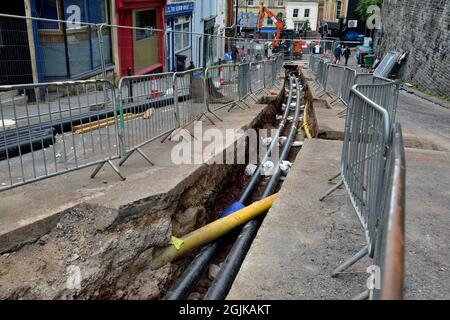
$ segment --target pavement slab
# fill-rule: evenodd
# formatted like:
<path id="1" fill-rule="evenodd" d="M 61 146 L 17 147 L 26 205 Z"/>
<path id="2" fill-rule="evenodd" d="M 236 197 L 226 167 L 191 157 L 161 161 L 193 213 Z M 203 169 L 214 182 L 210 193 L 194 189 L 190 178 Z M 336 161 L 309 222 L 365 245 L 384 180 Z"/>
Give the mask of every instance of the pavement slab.
<path id="1" fill-rule="evenodd" d="M 317 200 L 331 186 L 327 180 L 338 171 L 342 143 L 337 141 L 314 139 L 306 141 L 279 193 L 279 197 L 268 213 L 239 272 L 227 299 L 351 299 L 364 290 L 368 275 L 364 271 L 374 262 L 366 256 L 338 278 L 331 278 L 330 273 L 334 268 L 359 250 L 365 243 L 363 232 L 344 189 L 339 189 L 322 203 Z M 450 153 L 407 148 L 406 152 L 407 184 L 406 196 L 406 252 L 405 299 L 450 299 L 450 247 Z"/>

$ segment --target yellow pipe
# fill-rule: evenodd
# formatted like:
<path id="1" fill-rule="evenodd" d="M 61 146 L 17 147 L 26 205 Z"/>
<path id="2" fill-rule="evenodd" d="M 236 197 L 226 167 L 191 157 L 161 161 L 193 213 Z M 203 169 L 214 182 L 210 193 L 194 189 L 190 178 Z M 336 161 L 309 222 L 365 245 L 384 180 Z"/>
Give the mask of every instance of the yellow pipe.
<path id="1" fill-rule="evenodd" d="M 172 261 L 197 248 L 205 245 L 219 238 L 238 226 L 243 224 L 268 211 L 277 197 L 277 193 L 266 198 L 256 202 L 223 218 L 219 219 L 192 232 L 179 239 L 173 244 L 164 248 L 159 249 L 155 251 L 151 265 L 151 269 L 157 269 Z"/>
<path id="2" fill-rule="evenodd" d="M 312 136 L 309 129 L 307 121 L 308 108 L 309 106 L 308 101 L 305 105 L 304 113 L 303 118 L 303 124 L 302 126 L 305 132 L 308 139 L 312 139 Z"/>

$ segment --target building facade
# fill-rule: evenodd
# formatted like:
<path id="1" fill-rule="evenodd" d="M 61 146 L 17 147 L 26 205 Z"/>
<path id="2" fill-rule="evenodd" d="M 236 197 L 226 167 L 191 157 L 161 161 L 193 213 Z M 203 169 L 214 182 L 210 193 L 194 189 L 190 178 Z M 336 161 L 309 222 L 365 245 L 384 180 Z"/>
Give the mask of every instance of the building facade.
<path id="1" fill-rule="evenodd" d="M 361 18 L 356 9 L 359 2 L 359 0 L 323 0 L 323 13 L 322 17 L 319 21 L 320 29 L 324 36 L 329 36 L 340 37 L 346 40 L 360 40 L 359 34 L 365 34 L 365 23 Z"/>
<path id="2" fill-rule="evenodd" d="M 175 1 L 171 0 L 166 6 L 165 11 L 166 35 L 166 41 L 165 45 L 166 49 L 166 63 L 168 71 L 177 71 L 177 62 L 185 64 L 193 60 L 195 54 L 192 49 L 193 47 L 193 36 L 184 32 L 193 32 L 193 15 L 195 3 L 192 1 Z M 182 57 L 181 61 L 178 60 Z"/>
<path id="3" fill-rule="evenodd" d="M 238 24 L 242 32 L 254 33 L 258 31 L 258 26 L 259 22 L 258 17 L 261 1 L 255 0 L 238 0 Z M 264 5 L 270 10 L 274 13 L 279 20 L 284 22 L 286 17 L 286 12 L 285 8 L 287 0 L 264 0 Z M 277 31 L 272 20 L 266 15 L 260 32 L 269 34 L 273 34 Z"/>
<path id="4" fill-rule="evenodd" d="M 225 44 L 225 21 L 228 17 L 226 1 L 219 0 L 179 1 L 153 0 L 21 0 L 2 3 L 2 13 L 61 21 L 47 21 L 0 17 L 0 84 L 9 84 L 32 83 L 93 78 L 102 73 L 104 61 L 108 78 L 130 75 L 138 75 L 177 70 L 177 60 L 180 56 L 185 68 L 191 61 L 197 67 L 209 66 L 224 58 Z"/>
<path id="5" fill-rule="evenodd" d="M 25 0 L 25 5 L 29 15 L 39 18 L 74 21 L 71 23 L 64 23 L 41 21 L 31 21 L 31 29 L 28 35 L 35 66 L 35 79 L 41 82 L 62 79 L 76 79 L 85 78 L 98 73 L 101 67 L 101 63 L 99 51 L 98 30 L 96 26 L 79 24 L 83 22 L 94 24 L 111 23 L 110 4 L 107 0 Z M 105 30 L 103 37 L 103 52 L 106 64 L 112 66 L 112 46 L 110 30 Z"/>
<path id="6" fill-rule="evenodd" d="M 225 12 L 226 8 L 223 0 L 197 0 L 194 2 L 193 17 L 193 29 L 194 35 L 192 35 L 192 61 L 195 67 L 205 67 L 217 63 L 219 59 L 223 59 L 224 41 L 219 39 L 219 37 L 224 35 L 224 28 Z"/>
<path id="7" fill-rule="evenodd" d="M 331 21 L 335 22 L 339 21 L 340 18 L 345 18 L 347 14 L 348 2 L 348 0 L 324 0 L 324 4 L 323 19 L 326 21 Z"/>
<path id="8" fill-rule="evenodd" d="M 102 60 L 108 71 L 114 71 L 117 77 L 129 74 L 145 74 L 165 70 L 164 47 L 164 31 L 155 32 L 138 28 L 149 28 L 164 29 L 164 9 L 167 2 L 159 0 L 24 0 L 2 3 L 2 12 L 25 16 L 62 21 L 27 20 L 1 17 L 0 22 L 2 26 L 0 38 L 8 42 L 8 50 L 0 50 L 1 61 L 5 61 L 19 55 L 22 62 L 17 61 L 14 66 L 1 74 L 11 74 L 1 82 L 10 84 L 36 82 L 45 82 L 69 79 L 74 80 L 94 77 L 102 72 Z M 16 75 L 27 74 L 21 81 Z M 0 62 L 0 70 L 7 66 Z M 21 37 L 13 36 L 19 33 Z"/>
<path id="9" fill-rule="evenodd" d="M 290 30 L 294 30 L 297 32 L 305 30 L 306 24 L 309 24 L 309 28 L 313 31 L 317 30 L 319 7 L 319 0 L 300 1 L 302 0 L 289 0 L 286 4 L 286 29 Z"/>

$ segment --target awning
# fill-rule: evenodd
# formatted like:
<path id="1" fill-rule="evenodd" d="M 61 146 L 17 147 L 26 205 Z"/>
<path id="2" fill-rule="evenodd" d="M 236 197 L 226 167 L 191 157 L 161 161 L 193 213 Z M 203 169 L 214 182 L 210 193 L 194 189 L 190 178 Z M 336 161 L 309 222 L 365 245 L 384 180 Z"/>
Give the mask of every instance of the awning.
<path id="1" fill-rule="evenodd" d="M 273 33 L 277 32 L 277 29 L 273 27 L 264 27 L 260 29 L 260 32 L 263 33 Z"/>

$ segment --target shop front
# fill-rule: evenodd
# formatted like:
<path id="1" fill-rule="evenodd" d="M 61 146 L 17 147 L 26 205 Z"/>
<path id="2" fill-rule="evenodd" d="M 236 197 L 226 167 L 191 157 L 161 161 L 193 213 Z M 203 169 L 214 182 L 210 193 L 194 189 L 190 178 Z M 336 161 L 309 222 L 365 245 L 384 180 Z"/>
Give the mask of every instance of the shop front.
<path id="1" fill-rule="evenodd" d="M 39 77 L 39 81 L 50 81 L 64 79 L 80 79 L 90 77 L 101 72 L 101 64 L 98 31 L 96 26 L 82 23 L 97 24 L 110 23 L 109 14 L 109 0 L 29 0 L 32 16 L 39 18 L 54 19 L 74 21 L 73 23 L 63 23 L 39 20 L 33 22 L 33 29 L 36 54 L 36 63 Z M 111 51 L 111 38 L 109 29 L 105 29 L 103 33 L 103 54 L 107 68 L 112 66 Z"/>
<path id="2" fill-rule="evenodd" d="M 164 61 L 164 31 L 148 30 L 152 29 L 164 30 L 164 8 L 167 1 L 147 0 L 116 0 L 116 20 L 118 25 L 132 27 L 134 28 L 117 28 L 119 63 L 120 76 L 124 76 L 130 73 L 134 75 L 140 75 L 152 73 L 161 72 L 165 70 Z"/>
<path id="3" fill-rule="evenodd" d="M 167 4 L 165 11 L 165 17 L 167 34 L 166 38 L 167 58 L 167 69 L 173 71 L 180 71 L 186 67 L 186 64 L 193 60 L 192 44 L 193 40 L 192 35 L 188 33 L 192 32 L 192 16 L 194 8 L 194 2 L 185 2 L 179 3 Z"/>

